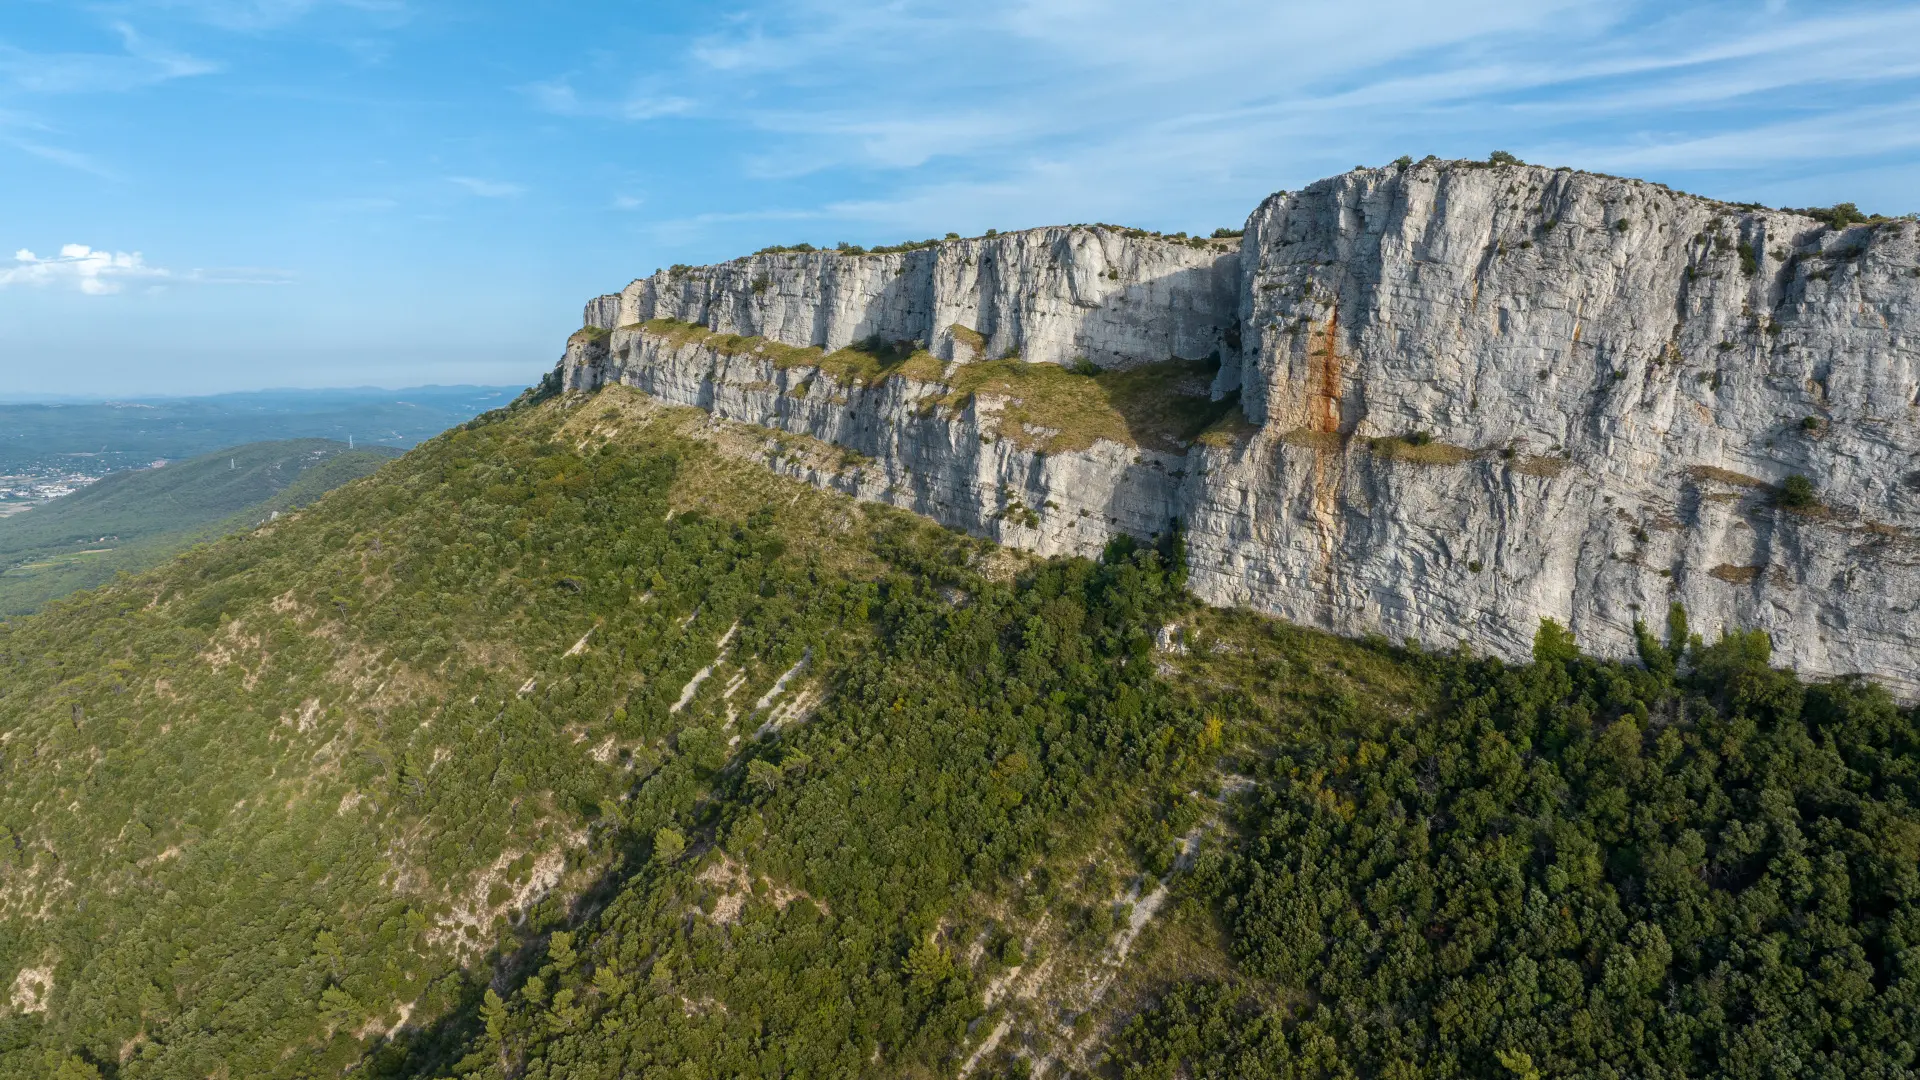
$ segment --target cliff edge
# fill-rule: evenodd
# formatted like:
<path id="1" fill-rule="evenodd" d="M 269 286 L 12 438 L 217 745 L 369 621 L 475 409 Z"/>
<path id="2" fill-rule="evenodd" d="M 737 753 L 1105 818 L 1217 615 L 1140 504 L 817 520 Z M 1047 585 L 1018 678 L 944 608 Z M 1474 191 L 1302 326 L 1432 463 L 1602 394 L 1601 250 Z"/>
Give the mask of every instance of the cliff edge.
<path id="1" fill-rule="evenodd" d="M 1194 590 L 1210 603 L 1249 606 L 1310 625 L 1524 657 L 1540 617 L 1565 622 L 1594 653 L 1631 656 L 1636 618 L 1658 627 L 1672 602 L 1684 603 L 1697 631 L 1756 626 L 1770 633 L 1777 658 L 1812 677 L 1865 673 L 1914 698 L 1920 690 L 1920 226 L 1908 219 L 1854 224 L 1697 198 L 1644 182 L 1534 166 L 1432 161 L 1350 172 L 1262 202 L 1239 239 L 1195 240 L 1104 226 L 1052 227 L 879 254 L 769 252 L 710 267 L 676 267 L 592 301 L 560 364 L 562 385 L 583 391 L 614 382 L 769 428 L 768 462 L 780 470 L 1045 553 L 1098 551 L 1112 536 L 1186 528 Z"/>

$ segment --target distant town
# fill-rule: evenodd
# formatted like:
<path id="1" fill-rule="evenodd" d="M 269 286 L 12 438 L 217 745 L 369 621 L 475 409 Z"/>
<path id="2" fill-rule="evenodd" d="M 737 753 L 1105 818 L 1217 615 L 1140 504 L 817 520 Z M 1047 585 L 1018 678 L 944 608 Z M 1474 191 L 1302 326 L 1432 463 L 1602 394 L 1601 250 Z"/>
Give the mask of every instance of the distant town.
<path id="1" fill-rule="evenodd" d="M 57 468 L 44 468 L 0 476 L 0 518 L 21 512 L 56 498 L 71 494 L 95 482 L 103 476 L 104 472 L 96 474 Z M 166 463 L 163 458 L 152 463 L 156 467 Z"/>

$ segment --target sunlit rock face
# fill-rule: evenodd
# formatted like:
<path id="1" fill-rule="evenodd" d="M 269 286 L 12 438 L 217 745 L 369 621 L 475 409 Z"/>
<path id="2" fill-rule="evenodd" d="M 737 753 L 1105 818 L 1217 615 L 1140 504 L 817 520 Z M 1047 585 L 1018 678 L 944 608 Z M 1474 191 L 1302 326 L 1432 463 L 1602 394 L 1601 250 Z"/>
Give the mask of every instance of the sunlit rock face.
<path id="1" fill-rule="evenodd" d="M 1236 242 L 1178 241 L 1111 227 L 1048 227 L 990 237 L 949 241 L 911 251 L 850 256 L 835 252 L 765 253 L 713 266 L 673 268 L 633 282 L 620 293 L 595 299 L 588 307 L 588 324 L 613 328 L 661 318 L 702 324 L 719 331 L 832 350 L 870 339 L 920 341 L 942 358 L 966 361 L 1015 355 L 1032 362 L 1067 363 L 1083 358 L 1103 368 L 1177 356 L 1200 357 L 1226 347 L 1238 324 L 1240 274 Z"/>
<path id="2" fill-rule="evenodd" d="M 811 477 L 1039 552 L 1096 552 L 1112 534 L 1186 530 L 1194 590 L 1211 603 L 1246 605 L 1311 625 L 1524 658 L 1540 617 L 1559 619 L 1601 655 L 1631 656 L 1636 618 L 1660 630 L 1671 602 L 1684 603 L 1697 631 L 1760 627 L 1771 635 L 1777 659 L 1811 675 L 1872 674 L 1911 698 L 1920 692 L 1920 227 L 1910 220 L 1835 227 L 1809 216 L 1722 204 L 1637 181 L 1535 167 L 1431 162 L 1348 173 L 1262 202 L 1241 241 L 1190 242 L 1106 227 L 1054 227 L 882 255 L 776 254 L 658 273 L 589 304 L 585 321 L 614 333 L 577 336 L 561 366 L 570 388 L 624 381 L 670 400 L 838 444 L 872 460 L 859 470 Z M 1110 442 L 1050 455 L 994 435 L 999 399 L 947 393 L 957 365 L 1003 358 L 1117 369 L 1180 357 L 1218 359 L 1214 395 L 1237 394 L 1245 418 L 1177 453 Z M 696 342 L 674 343 L 639 325 L 659 318 L 826 352 L 863 341 L 914 342 L 945 364 L 945 371 L 825 387 L 811 368 Z M 1796 474 L 1813 481 L 1815 502 L 1792 507 L 1779 491 Z"/>

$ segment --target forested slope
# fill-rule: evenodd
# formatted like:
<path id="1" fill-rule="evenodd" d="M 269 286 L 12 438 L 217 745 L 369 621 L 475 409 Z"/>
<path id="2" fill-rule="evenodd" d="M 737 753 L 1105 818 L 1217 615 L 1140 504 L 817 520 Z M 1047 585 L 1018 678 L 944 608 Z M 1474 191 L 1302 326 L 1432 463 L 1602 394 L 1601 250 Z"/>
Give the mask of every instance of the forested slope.
<path id="1" fill-rule="evenodd" d="M 1680 621 L 1644 638 L 1643 665 L 1596 664 L 1548 625 L 1530 666 L 1339 639 L 1187 599 L 1177 538 L 1111 549 L 1103 560 L 1032 561 L 906 516 L 778 479 L 763 466 L 840 468 L 837 449 L 718 422 L 617 387 L 492 413 L 294 514 L 0 629 L 0 1074 L 82 1076 L 988 1076 L 1902 1075 L 1913 1068 L 1920 856 L 1915 717 L 1866 684 L 1807 685 L 1768 667 L 1763 637 L 1692 640 Z"/>

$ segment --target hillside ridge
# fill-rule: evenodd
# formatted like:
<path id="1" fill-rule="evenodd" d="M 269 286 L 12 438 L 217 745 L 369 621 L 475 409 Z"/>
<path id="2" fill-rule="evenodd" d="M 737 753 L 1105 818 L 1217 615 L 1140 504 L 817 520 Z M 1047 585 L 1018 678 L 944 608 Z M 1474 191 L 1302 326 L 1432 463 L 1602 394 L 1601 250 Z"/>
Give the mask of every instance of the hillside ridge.
<path id="1" fill-rule="evenodd" d="M 156 468 L 117 471 L 80 490 L 0 520 L 0 617 L 27 613 L 69 593 L 152 567 L 194 545 L 257 526 L 273 515 L 305 506 L 336 486 L 373 471 L 402 451 L 379 445 L 355 449 L 343 442 L 318 437 L 245 443 Z"/>
<path id="2" fill-rule="evenodd" d="M 1632 657 L 1635 624 L 1681 602 L 1706 629 L 1762 628 L 1782 660 L 1813 677 L 1866 673 L 1911 699 L 1920 576 L 1920 226 L 1910 219 L 1857 219 L 1722 203 L 1635 180 L 1529 165 L 1423 161 L 1353 171 L 1264 199 L 1239 239 L 1191 240 L 1105 226 L 1056 226 L 876 253 L 769 251 L 709 267 L 674 267 L 592 300 L 555 373 L 559 386 L 586 391 L 611 382 L 846 449 L 847 468 L 792 473 L 1041 553 L 1095 554 L 1112 536 L 1186 531 L 1194 591 L 1210 604 L 1243 605 L 1316 627 L 1525 657 L 1540 618 L 1559 620 L 1600 656 Z M 1131 371 L 1178 412 L 1210 421 L 1166 436 L 1072 435 L 1090 391 L 1054 374 Z"/>
<path id="3" fill-rule="evenodd" d="M 870 467 L 856 451 L 609 386 L 594 394 L 527 395 L 287 514 L 0 626 L 0 1057 L 0 1076 L 149 1080 L 212 1076 L 614 1080 L 634 1076 L 1174 1077 L 1777 1075 L 1784 1060 L 1815 1076 L 1911 1073 L 1920 984 L 1911 943 L 1920 924 L 1920 713 L 1853 679 L 1811 683 L 1776 668 L 1764 634 L 1704 638 L 1676 606 L 1625 665 L 1584 657 L 1562 627 L 1540 624 L 1528 664 L 1346 638 L 1193 601 L 1180 538 L 1110 544 L 1097 559 L 1039 559 L 786 477 L 852 475 Z M 1123 441 L 1235 439 L 1238 420 L 1157 408 L 1200 373 L 1156 364 L 1092 376 L 1004 360 L 956 370 L 933 412 L 1013 392 L 1022 452 L 1066 461 Z M 861 380 L 927 386 L 919 354 L 802 355 L 675 326 L 687 349 L 785 358 Z M 1061 408 L 1098 422 L 1051 432 Z"/>

